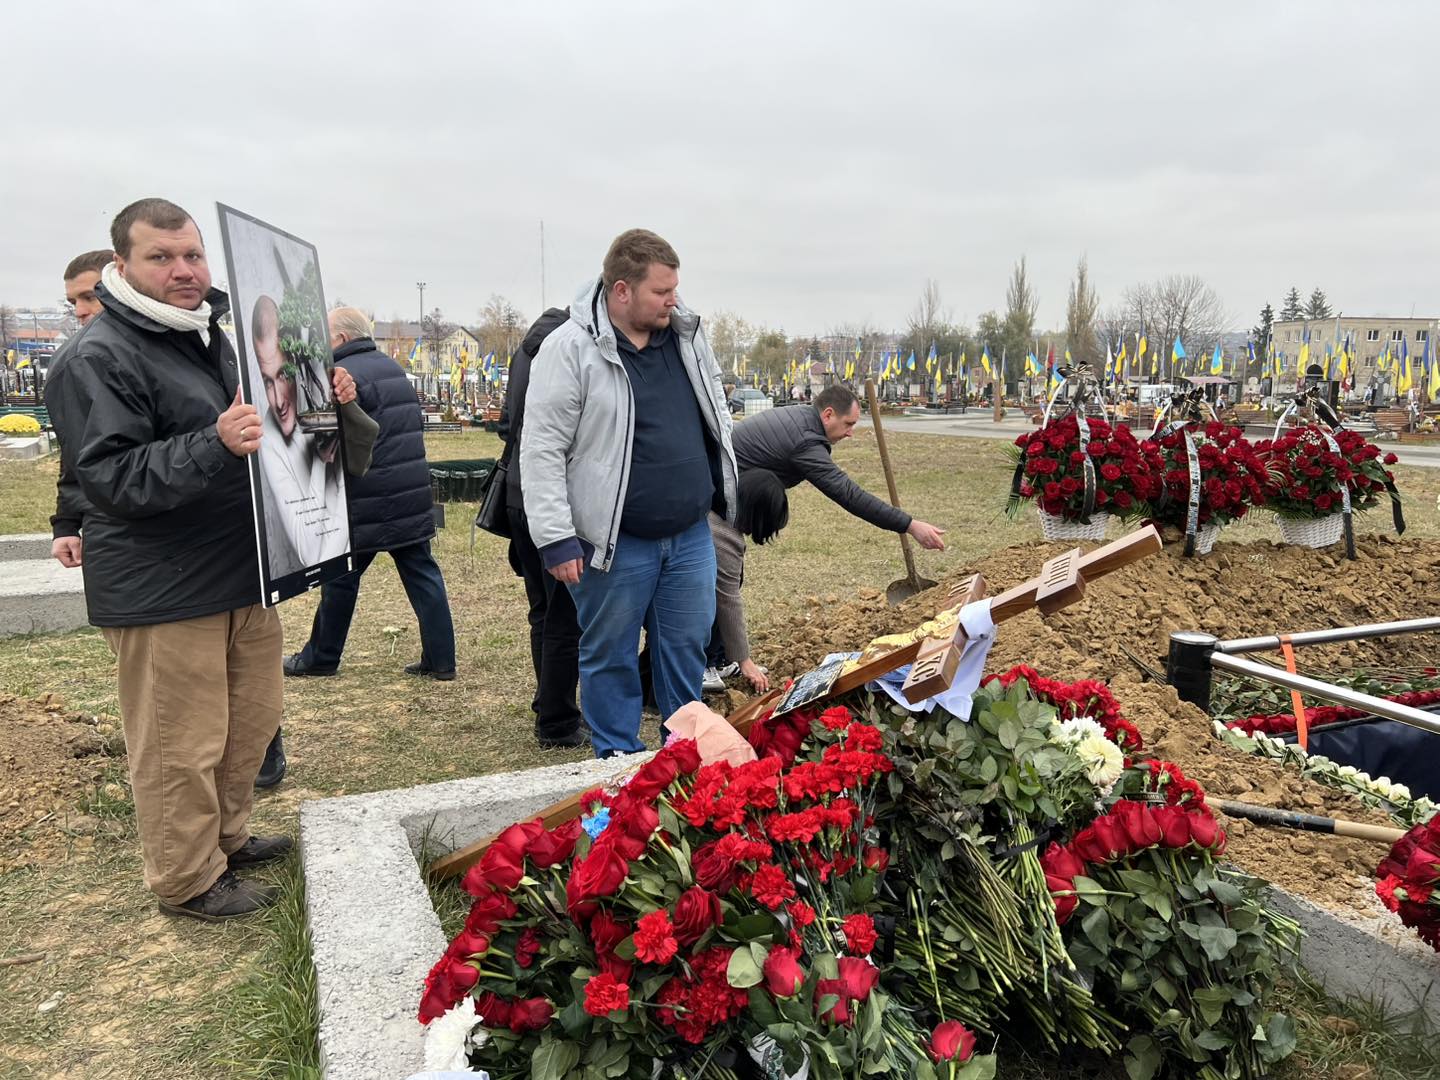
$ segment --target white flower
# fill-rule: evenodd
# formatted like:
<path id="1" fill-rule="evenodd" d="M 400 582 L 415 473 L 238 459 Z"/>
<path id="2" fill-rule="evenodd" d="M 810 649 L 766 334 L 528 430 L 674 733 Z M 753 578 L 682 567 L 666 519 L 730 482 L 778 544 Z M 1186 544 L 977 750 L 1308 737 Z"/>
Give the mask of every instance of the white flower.
<path id="1" fill-rule="evenodd" d="M 1359 770 L 1353 766 L 1347 765 L 1341 766 L 1338 771 L 1340 776 L 1349 779 L 1357 778 L 1361 775 Z"/>
<path id="2" fill-rule="evenodd" d="M 1390 794 L 1391 801 L 1410 801 L 1412 796 L 1408 786 L 1400 783 L 1396 783 L 1391 785 Z"/>
<path id="3" fill-rule="evenodd" d="M 481 1018 L 476 1014 L 474 998 L 468 997 L 428 1025 L 424 1041 L 424 1066 L 427 1070 L 450 1071 L 485 1077 L 486 1073 L 469 1069 L 469 1052 L 482 1046 L 488 1040 L 488 1033 L 475 1030 L 481 1026 Z"/>
<path id="4" fill-rule="evenodd" d="M 1063 722 L 1059 728 L 1057 742 L 1070 748 L 1085 767 L 1087 779 L 1104 794 L 1109 792 L 1124 770 L 1124 757 L 1122 752 L 1107 736 L 1102 726 L 1089 717 L 1079 717 Z"/>

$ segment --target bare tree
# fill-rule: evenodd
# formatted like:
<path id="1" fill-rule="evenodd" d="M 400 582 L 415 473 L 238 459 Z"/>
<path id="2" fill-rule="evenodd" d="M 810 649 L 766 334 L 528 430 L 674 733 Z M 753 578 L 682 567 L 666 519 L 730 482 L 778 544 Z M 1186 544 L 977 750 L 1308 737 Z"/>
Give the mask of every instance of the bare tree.
<path id="1" fill-rule="evenodd" d="M 1203 357 L 1211 352 L 1228 326 L 1229 320 L 1223 303 L 1216 292 L 1196 275 L 1172 275 L 1150 283 L 1133 286 L 1126 291 L 1123 302 L 1124 320 L 1131 332 L 1143 333 L 1148 340 L 1150 354 L 1159 358 L 1159 371 L 1167 372 L 1174 341 L 1179 339 L 1190 357 Z"/>
<path id="2" fill-rule="evenodd" d="M 476 331 L 482 354 L 494 353 L 500 360 L 512 355 L 519 348 L 527 322 L 522 313 L 506 298 L 498 294 L 492 294 L 480 312 L 480 323 Z"/>
<path id="3" fill-rule="evenodd" d="M 938 285 L 933 279 L 927 279 L 921 295 L 907 320 L 907 336 L 917 353 L 928 348 L 930 343 L 944 334 L 952 321 L 951 311 L 944 307 Z"/>
<path id="4" fill-rule="evenodd" d="M 443 343 L 457 328 L 456 324 L 445 319 L 440 309 L 436 308 L 429 314 L 424 317 L 421 332 L 428 350 L 428 358 L 432 369 L 436 371 L 443 370 L 449 366 L 447 357 L 442 354 Z"/>
<path id="5" fill-rule="evenodd" d="M 1076 276 L 1069 289 L 1067 305 L 1066 335 L 1072 362 L 1078 365 L 1089 365 L 1097 375 L 1102 374 L 1103 356 L 1096 326 L 1099 304 L 1098 298 L 1089 276 L 1087 259 L 1082 255 L 1077 264 Z"/>
<path id="6" fill-rule="evenodd" d="M 742 317 L 733 312 L 722 310 L 713 314 L 705 323 L 707 337 L 722 369 L 738 371 L 740 357 L 748 352 L 756 342 L 757 330 Z"/>
<path id="7" fill-rule="evenodd" d="M 1007 308 L 1004 320 L 1007 332 L 1007 344 L 1011 347 L 1023 347 L 1033 338 L 1038 308 L 1038 298 L 1028 279 L 1026 259 L 1023 255 L 1013 269 L 1007 292 Z"/>

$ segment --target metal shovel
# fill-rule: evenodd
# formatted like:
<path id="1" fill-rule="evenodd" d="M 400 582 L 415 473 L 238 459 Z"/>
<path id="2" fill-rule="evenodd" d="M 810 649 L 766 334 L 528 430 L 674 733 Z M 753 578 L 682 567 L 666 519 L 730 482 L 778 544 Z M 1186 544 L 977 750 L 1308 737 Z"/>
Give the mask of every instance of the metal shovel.
<path id="1" fill-rule="evenodd" d="M 900 540 L 907 576 L 891 583 L 886 590 L 887 602 L 892 606 L 896 606 L 920 592 L 935 586 L 937 582 L 918 576 L 908 534 L 900 533 Z M 865 383 L 865 391 L 891 504 L 898 509 L 900 505 L 895 480 L 881 421 L 878 398 L 873 380 L 867 379 Z"/>

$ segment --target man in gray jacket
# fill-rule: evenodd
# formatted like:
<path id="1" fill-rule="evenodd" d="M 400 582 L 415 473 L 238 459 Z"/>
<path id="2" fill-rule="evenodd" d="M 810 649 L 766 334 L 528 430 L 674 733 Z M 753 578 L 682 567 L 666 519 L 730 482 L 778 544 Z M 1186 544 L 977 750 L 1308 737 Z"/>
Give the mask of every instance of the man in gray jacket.
<path id="1" fill-rule="evenodd" d="M 775 473 L 787 489 L 807 480 L 848 512 L 879 528 L 910 535 L 925 549 L 944 550 L 943 530 L 917 519 L 860 488 L 832 459 L 831 447 L 852 435 L 860 414 L 859 401 L 853 392 L 839 384 L 822 390 L 810 404 L 774 409 L 746 418 L 735 431 L 734 448 L 740 470 L 764 469 Z"/>
<path id="2" fill-rule="evenodd" d="M 597 757 L 642 751 L 639 730 L 642 698 L 637 656 L 642 626 L 651 645 L 656 700 L 665 717 L 701 696 L 706 646 L 715 612 L 716 563 L 707 517 L 711 510 L 733 522 L 738 476 L 717 363 L 695 316 L 677 297 L 679 260 L 672 247 L 656 234 L 635 228 L 616 238 L 605 257 L 602 279 L 584 284 L 571 305 L 569 320 L 546 337 L 532 368 L 520 448 L 524 508 L 531 536 L 549 573 L 570 588 L 581 629 L 579 660 L 582 709 Z"/>

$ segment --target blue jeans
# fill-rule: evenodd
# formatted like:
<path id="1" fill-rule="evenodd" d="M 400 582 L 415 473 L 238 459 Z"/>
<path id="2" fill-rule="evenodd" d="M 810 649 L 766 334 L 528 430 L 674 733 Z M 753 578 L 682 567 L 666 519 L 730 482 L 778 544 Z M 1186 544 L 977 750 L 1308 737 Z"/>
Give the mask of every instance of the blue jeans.
<path id="1" fill-rule="evenodd" d="M 442 574 L 432 554 L 429 540 L 389 550 L 418 622 L 422 648 L 421 663 L 430 671 L 453 671 L 456 665 L 453 624 Z M 357 601 L 361 577 L 378 553 L 370 552 L 355 555 L 355 570 L 346 576 L 322 586 L 321 599 L 314 618 L 310 638 L 300 655 L 302 663 L 318 669 L 333 669 L 339 664 Z"/>
<path id="2" fill-rule="evenodd" d="M 620 533 L 610 570 L 605 573 L 587 565 L 577 585 L 570 586 L 581 628 L 579 661 L 582 709 L 597 757 L 645 750 L 639 735 L 642 701 L 638 662 L 640 632 L 643 626 L 650 644 L 655 695 L 662 717 L 669 717 L 683 705 L 701 698 L 706 646 L 714 617 L 716 568 L 713 542 L 705 518 L 681 534 L 661 539 L 644 539 Z"/>

